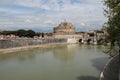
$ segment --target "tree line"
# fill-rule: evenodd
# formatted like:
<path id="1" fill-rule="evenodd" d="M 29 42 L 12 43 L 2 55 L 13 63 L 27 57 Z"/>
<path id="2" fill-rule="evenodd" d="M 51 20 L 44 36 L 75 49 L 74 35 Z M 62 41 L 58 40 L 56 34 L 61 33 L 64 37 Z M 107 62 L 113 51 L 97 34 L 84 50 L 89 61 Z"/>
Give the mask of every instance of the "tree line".
<path id="1" fill-rule="evenodd" d="M 39 32 L 36 32 L 32 30 L 28 30 L 20 29 L 19 30 L 13 31 L 4 31 L 0 32 L 0 35 L 13 35 L 21 37 L 24 37 L 33 38 L 34 36 L 38 36 L 39 38 L 39 36 L 44 37 L 44 33 L 42 32 L 43 33 Z"/>

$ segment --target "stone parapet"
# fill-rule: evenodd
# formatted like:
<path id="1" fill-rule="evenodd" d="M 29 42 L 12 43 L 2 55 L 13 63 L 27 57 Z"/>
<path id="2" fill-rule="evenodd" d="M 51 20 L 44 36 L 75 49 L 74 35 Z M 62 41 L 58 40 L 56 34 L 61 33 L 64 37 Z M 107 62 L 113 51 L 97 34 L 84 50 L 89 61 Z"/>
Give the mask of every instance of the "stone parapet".
<path id="1" fill-rule="evenodd" d="M 66 43 L 67 41 L 67 39 L 54 39 L 56 38 L 50 39 L 52 38 L 48 39 L 49 38 L 45 39 L 47 38 L 35 39 L 32 38 L 28 39 L 24 39 L 20 38 L 18 39 L 4 39 L 0 40 L 0 49 L 12 48 L 17 47 L 29 46 L 36 45 L 44 44 L 53 43 Z"/>
<path id="2" fill-rule="evenodd" d="M 101 72 L 100 80 L 120 80 L 119 78 L 120 74 L 119 69 L 120 71 L 120 63 L 119 58 L 120 56 L 118 55 L 109 60 L 104 69 L 102 73 Z"/>

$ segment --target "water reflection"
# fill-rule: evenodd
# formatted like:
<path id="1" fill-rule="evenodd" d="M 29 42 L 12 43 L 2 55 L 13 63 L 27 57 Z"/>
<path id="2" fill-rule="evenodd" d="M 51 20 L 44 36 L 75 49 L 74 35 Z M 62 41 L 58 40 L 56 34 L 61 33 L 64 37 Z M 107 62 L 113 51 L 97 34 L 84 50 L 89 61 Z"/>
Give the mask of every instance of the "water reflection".
<path id="1" fill-rule="evenodd" d="M 92 76 L 82 76 L 77 78 L 79 80 L 99 80 L 99 78 Z"/>
<path id="2" fill-rule="evenodd" d="M 16 52 L 4 54 L 0 54 L 0 61 L 9 60 L 14 58 L 15 59 L 19 60 L 20 61 L 24 61 L 29 59 L 30 60 L 34 59 L 36 55 L 36 54 L 41 53 L 39 54 L 44 54 L 46 50 L 41 48 L 37 49 L 33 49 L 29 50 L 30 49 L 26 50 L 23 50 Z"/>
<path id="3" fill-rule="evenodd" d="M 41 48 L 29 50 L 14 52 L 15 53 L 1 54 L 0 57 L 0 61 L 4 60 L 8 60 L 12 58 L 15 58 L 19 60 L 20 61 L 24 61 L 29 59 L 30 60 L 34 59 L 37 55 L 44 54 L 48 53 L 49 52 L 53 53 L 54 57 L 56 58 L 64 61 L 67 62 L 71 61 L 74 57 L 75 52 L 77 47 L 79 46 L 75 44 L 71 44 L 71 45 L 62 46 L 58 47 L 45 48 Z"/>
<path id="4" fill-rule="evenodd" d="M 0 80 L 35 80 L 33 79 L 42 80 L 97 80 L 99 76 L 100 70 L 104 67 L 99 65 L 104 65 L 105 59 L 103 59 L 106 55 L 101 52 L 101 49 L 96 46 L 95 48 L 93 45 L 86 46 L 88 45 L 63 45 L 65 46 L 60 46 L 47 48 L 43 48 L 31 49 L 25 51 L 21 51 L 7 54 L 1 54 L 0 57 L 0 72 L 3 72 L 1 73 L 0 74 Z"/>
<path id="5" fill-rule="evenodd" d="M 102 57 L 100 58 L 96 58 L 91 60 L 92 62 L 92 66 L 96 68 L 97 70 L 102 71 L 105 65 L 108 60 L 108 57 Z"/>
<path id="6" fill-rule="evenodd" d="M 63 60 L 66 62 L 67 62 L 71 61 L 74 57 L 75 51 L 77 46 L 78 45 L 73 44 L 69 45 L 59 48 L 53 50 L 53 53 L 56 58 Z"/>
<path id="7" fill-rule="evenodd" d="M 23 50 L 16 52 L 5 54 L 0 54 L 0 61 L 7 60 L 12 59 L 10 58 L 15 58 L 19 60 L 20 61 L 24 61 L 29 59 L 30 60 L 34 59 L 35 57 L 40 55 L 41 54 L 45 54 L 49 52 L 51 52 L 57 60 L 58 59 L 65 61 L 66 62 L 67 62 L 71 61 L 74 57 L 77 50 L 78 51 L 80 48 L 80 52 L 85 51 L 85 50 L 89 52 L 91 49 L 93 52 L 93 49 L 96 53 L 96 50 L 103 49 L 99 46 L 87 45 L 81 45 L 72 44 L 63 46 L 56 47 L 44 48 L 30 49 L 32 50 L 27 49 L 29 50 Z"/>

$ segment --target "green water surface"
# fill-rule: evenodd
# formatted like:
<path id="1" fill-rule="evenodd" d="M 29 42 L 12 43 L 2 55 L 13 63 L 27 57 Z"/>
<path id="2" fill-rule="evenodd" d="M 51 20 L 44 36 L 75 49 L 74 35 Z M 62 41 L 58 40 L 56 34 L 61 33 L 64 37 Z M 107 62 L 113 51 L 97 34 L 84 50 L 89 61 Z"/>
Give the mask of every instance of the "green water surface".
<path id="1" fill-rule="evenodd" d="M 77 45 L 73 44 L 75 45 L 70 45 L 62 46 L 47 48 L 41 48 L 29 50 L 16 52 L 12 53 L 4 54 L 0 54 L 0 80 L 99 80 L 100 73 L 103 69 L 103 68 L 106 63 L 108 59 L 108 56 L 103 53 L 104 48 L 103 46 L 83 45 Z"/>

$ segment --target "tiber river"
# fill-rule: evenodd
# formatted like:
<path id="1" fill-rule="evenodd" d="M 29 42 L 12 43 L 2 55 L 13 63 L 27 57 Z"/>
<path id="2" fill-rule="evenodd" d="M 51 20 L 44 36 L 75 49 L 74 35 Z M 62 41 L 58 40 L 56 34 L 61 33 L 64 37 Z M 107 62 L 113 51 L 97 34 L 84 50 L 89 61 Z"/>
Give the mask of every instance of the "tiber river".
<path id="1" fill-rule="evenodd" d="M 99 80 L 100 73 L 103 69 L 103 68 L 106 63 L 108 59 L 108 56 L 102 52 L 105 50 L 103 46 L 85 45 L 65 45 L 63 46 L 47 48 L 41 48 L 29 50 L 16 52 L 12 53 L 4 54 L 0 54 L 0 80 Z"/>

